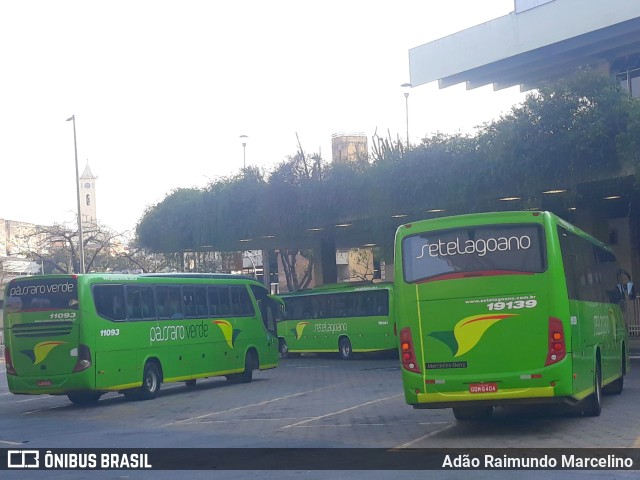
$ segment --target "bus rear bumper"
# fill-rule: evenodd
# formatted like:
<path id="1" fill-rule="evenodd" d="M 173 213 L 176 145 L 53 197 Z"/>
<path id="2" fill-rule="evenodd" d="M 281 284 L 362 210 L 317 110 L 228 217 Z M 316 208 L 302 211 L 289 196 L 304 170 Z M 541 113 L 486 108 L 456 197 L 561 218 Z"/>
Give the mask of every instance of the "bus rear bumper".
<path id="1" fill-rule="evenodd" d="M 519 388 L 505 389 L 491 393 L 471 393 L 467 391 L 449 392 L 421 393 L 412 395 L 407 401 L 415 409 L 435 409 L 457 407 L 465 405 L 474 406 L 488 405 L 501 406 L 535 404 L 574 404 L 578 402 L 575 398 L 567 396 L 558 396 L 552 386 L 545 387 Z"/>
<path id="2" fill-rule="evenodd" d="M 91 390 L 96 386 L 91 373 L 80 372 L 74 374 L 57 376 L 48 376 L 44 375 L 36 377 L 16 376 L 8 376 L 7 381 L 10 392 L 16 394 L 41 394 L 60 395 L 75 391 L 80 391 Z"/>

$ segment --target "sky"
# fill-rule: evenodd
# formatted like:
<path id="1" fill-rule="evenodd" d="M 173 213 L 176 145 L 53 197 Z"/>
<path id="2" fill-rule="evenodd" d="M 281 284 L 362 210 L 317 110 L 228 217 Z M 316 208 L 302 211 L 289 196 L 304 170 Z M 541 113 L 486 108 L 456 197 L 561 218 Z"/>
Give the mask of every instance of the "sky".
<path id="1" fill-rule="evenodd" d="M 73 125 L 65 120 L 75 114 L 79 170 L 81 175 L 87 163 L 96 178 L 96 209 L 99 223 L 119 232 L 133 231 L 147 208 L 156 204 L 175 188 L 204 187 L 212 180 L 237 174 L 243 166 L 243 151 L 248 163 L 268 170 L 297 152 L 297 135 L 304 150 L 330 160 L 332 134 L 350 132 L 406 138 L 405 92 L 399 85 L 409 81 L 408 53 L 409 49 L 513 12 L 513 0 L 289 0 L 187 1 L 145 0 L 75 1 L 23 0 L 0 2 L 0 156 L 2 179 L 0 186 L 0 219 L 47 225 L 75 222 L 77 209 Z M 499 117 L 525 98 L 517 87 L 494 92 L 491 86 L 467 91 L 463 84 L 440 90 L 435 82 L 410 89 L 408 100 L 410 142 L 415 143 L 431 133 L 473 133 L 476 126 Z M 248 136 L 243 149 L 241 135 Z"/>

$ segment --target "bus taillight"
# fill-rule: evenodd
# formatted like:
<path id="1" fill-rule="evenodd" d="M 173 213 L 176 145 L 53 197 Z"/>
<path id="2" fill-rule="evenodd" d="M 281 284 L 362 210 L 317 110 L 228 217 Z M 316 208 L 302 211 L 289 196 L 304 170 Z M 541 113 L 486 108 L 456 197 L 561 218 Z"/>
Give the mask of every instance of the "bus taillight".
<path id="1" fill-rule="evenodd" d="M 5 362 L 6 368 L 6 373 L 9 375 L 17 375 L 17 373 L 12 363 L 9 347 L 5 346 L 4 355 Z"/>
<path id="2" fill-rule="evenodd" d="M 548 352 L 545 366 L 547 366 L 558 362 L 565 358 L 566 354 L 566 346 L 563 326 L 561 320 L 557 318 L 551 317 L 549 319 L 548 334 Z"/>
<path id="3" fill-rule="evenodd" d="M 92 364 L 90 351 L 89 347 L 81 343 L 78 348 L 78 358 L 76 364 L 73 369 L 74 373 L 80 372 L 89 368 Z"/>
<path id="4" fill-rule="evenodd" d="M 403 367 L 410 372 L 421 373 L 420 369 L 418 368 L 411 331 L 409 327 L 404 327 L 400 333 L 400 354 Z"/>

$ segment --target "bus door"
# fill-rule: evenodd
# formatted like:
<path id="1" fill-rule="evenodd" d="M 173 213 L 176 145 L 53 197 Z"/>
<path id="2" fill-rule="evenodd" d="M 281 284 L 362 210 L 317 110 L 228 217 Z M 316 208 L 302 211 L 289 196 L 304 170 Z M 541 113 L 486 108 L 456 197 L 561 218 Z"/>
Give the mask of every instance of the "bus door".
<path id="1" fill-rule="evenodd" d="M 266 288 L 251 285 L 251 289 L 256 299 L 264 329 L 265 339 L 265 345 L 264 352 L 261 356 L 260 363 L 271 365 L 278 363 L 278 350 L 277 327 L 277 322 L 281 320 L 284 314 L 284 302 L 278 298 L 268 294 Z"/>

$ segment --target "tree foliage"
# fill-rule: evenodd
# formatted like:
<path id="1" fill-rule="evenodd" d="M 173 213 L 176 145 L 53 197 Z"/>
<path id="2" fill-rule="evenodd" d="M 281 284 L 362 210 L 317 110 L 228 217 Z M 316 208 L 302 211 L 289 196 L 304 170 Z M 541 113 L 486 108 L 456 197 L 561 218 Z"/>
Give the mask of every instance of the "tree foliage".
<path id="1" fill-rule="evenodd" d="M 239 250 L 238 240 L 275 235 L 281 244 L 275 247 L 289 256 L 294 251 L 313 248 L 307 230 L 323 226 L 325 236 L 339 222 L 357 222 L 360 227 L 387 239 L 399 223 L 391 215 L 402 214 L 416 220 L 427 217 L 429 210 L 446 209 L 448 214 L 493 210 L 500 207 L 495 200 L 499 194 L 512 193 L 537 201 L 542 189 L 563 187 L 570 190 L 579 184 L 607 177 L 613 178 L 637 171 L 640 148 L 640 108 L 637 101 L 628 98 L 609 77 L 586 70 L 571 78 L 541 87 L 504 116 L 480 126 L 473 135 L 441 134 L 426 136 L 419 144 L 406 148 L 399 139 L 383 138 L 374 133 L 371 157 L 351 162 L 326 163 L 319 155 L 306 155 L 299 143 L 297 153 L 281 162 L 269 173 L 249 168 L 234 177 L 218 180 L 205 189 L 180 189 L 169 194 L 163 201 L 147 210 L 136 228 L 140 245 L 158 252 L 176 252 L 207 247 L 218 250 Z"/>

